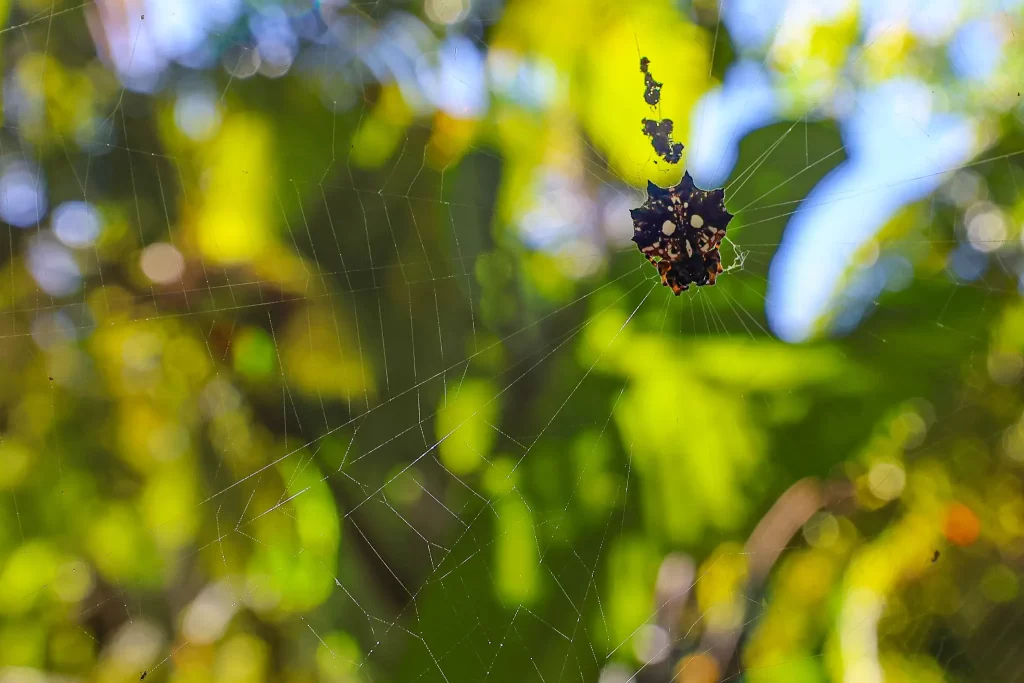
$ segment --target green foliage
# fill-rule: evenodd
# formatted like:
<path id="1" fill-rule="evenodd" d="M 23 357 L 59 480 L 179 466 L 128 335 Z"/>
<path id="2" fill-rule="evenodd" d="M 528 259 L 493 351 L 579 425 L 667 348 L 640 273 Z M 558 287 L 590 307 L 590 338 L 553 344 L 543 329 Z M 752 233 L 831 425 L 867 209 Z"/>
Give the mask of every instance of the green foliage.
<path id="1" fill-rule="evenodd" d="M 432 681 L 613 680 L 618 667 L 642 681 L 1010 680 L 1024 668 L 1024 654 L 1005 630 L 1021 616 L 1024 311 L 1014 278 L 993 269 L 983 280 L 957 283 L 946 271 L 967 214 L 979 202 L 1006 217 L 1006 245 L 1020 239 L 1023 126 L 1005 78 L 974 92 L 950 77 L 943 52 L 899 28 L 872 38 L 860 35 L 856 8 L 819 18 L 797 37 L 784 32 L 764 63 L 780 77 L 776 92 L 790 118 L 743 136 L 728 197 L 738 207 L 719 284 L 671 298 L 633 249 L 621 249 L 600 219 L 559 206 L 594 230 L 560 250 L 529 247 L 521 226 L 541 216 L 546 177 L 567 178 L 581 207 L 607 191 L 632 199 L 649 178 L 666 185 L 680 170 L 656 162 L 637 122 L 645 114 L 636 50 L 665 65 L 663 110 L 690 148 L 701 143 L 689 124 L 695 103 L 744 52 L 735 48 L 709 2 L 693 3 L 692 16 L 668 2 L 509 2 L 481 40 L 492 52 L 523 57 L 553 77 L 546 101 L 533 107 L 495 90 L 479 119 L 433 110 L 395 82 L 377 83 L 359 68 L 302 60 L 282 78 L 228 76 L 223 70 L 242 22 L 210 41 L 219 65 L 193 73 L 214 85 L 214 123 L 199 133 L 179 124 L 174 86 L 147 94 L 125 89 L 102 59 L 105 3 L 84 6 L 23 0 L 0 31 L 12 124 L 0 134 L 4 155 L 38 164 L 51 209 L 67 201 L 91 201 L 102 225 L 96 244 L 72 252 L 81 280 L 67 296 L 46 293 L 35 279 L 33 246 L 54 232 L 53 210 L 27 231 L 10 227 L 0 262 L 0 680 L 34 680 L 32 670 L 93 681 Z M 808 105 L 848 87 L 909 75 L 923 79 L 984 132 L 979 164 L 952 175 L 934 195 L 897 212 L 851 261 L 813 340 L 792 346 L 771 336 L 764 310 L 771 261 L 805 196 L 846 158 L 837 122 L 802 120 Z M 832 335 L 844 294 L 880 257 L 905 258 L 913 277 L 871 299 L 869 314 L 847 335 Z M 345 6 L 354 34 L 380 40 L 392 6 Z M 1012 73 L 1024 53 L 1014 39 L 1002 67 Z"/>

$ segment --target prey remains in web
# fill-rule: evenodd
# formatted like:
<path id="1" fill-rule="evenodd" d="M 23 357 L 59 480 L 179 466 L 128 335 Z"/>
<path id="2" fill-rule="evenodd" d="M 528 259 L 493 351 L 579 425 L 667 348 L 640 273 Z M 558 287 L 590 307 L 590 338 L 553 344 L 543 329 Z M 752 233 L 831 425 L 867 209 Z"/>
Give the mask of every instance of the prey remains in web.
<path id="1" fill-rule="evenodd" d="M 647 199 L 642 206 L 631 210 L 634 227 L 633 241 L 648 260 L 658 271 L 663 285 L 670 287 L 677 296 L 692 284 L 697 286 L 714 285 L 719 274 L 724 271 L 721 261 L 720 246 L 726 234 L 727 225 L 733 217 L 726 209 L 724 189 L 704 190 L 696 187 L 689 173 L 685 171 L 682 180 L 674 186 L 662 188 L 649 181 Z M 673 123 L 671 119 L 654 120 L 643 118 L 643 133 L 650 137 L 654 151 L 668 163 L 679 163 L 684 145 L 672 142 Z M 650 60 L 643 56 L 640 67 L 645 76 L 645 101 L 652 107 L 659 105 L 663 83 L 655 81 L 649 69 Z"/>

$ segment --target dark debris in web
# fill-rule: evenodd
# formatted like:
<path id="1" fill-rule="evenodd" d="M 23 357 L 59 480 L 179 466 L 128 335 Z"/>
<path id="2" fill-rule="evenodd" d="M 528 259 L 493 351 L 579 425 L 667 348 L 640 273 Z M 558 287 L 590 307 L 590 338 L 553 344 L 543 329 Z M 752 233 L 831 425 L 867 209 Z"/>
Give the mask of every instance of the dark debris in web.
<path id="1" fill-rule="evenodd" d="M 684 146 L 680 143 L 672 143 L 672 137 L 674 122 L 669 118 L 657 120 L 645 118 L 642 121 L 642 131 L 650 138 L 656 153 L 666 161 L 673 164 L 680 161 Z M 642 57 L 640 61 L 640 68 L 645 78 L 645 87 L 644 98 L 647 104 L 654 107 L 660 104 L 662 83 L 655 80 L 649 69 L 650 61 L 647 57 Z"/>
<path id="2" fill-rule="evenodd" d="M 659 121 L 646 118 L 642 120 L 644 133 L 651 138 L 652 145 L 657 154 L 669 163 L 675 164 L 680 161 L 684 147 L 682 143 L 672 143 L 672 135 L 674 124 L 671 119 L 663 119 Z"/>
<path id="3" fill-rule="evenodd" d="M 645 75 L 645 89 L 644 98 L 648 105 L 655 106 L 660 103 L 662 83 L 655 80 L 649 70 L 650 60 L 646 57 L 642 57 L 640 63 L 641 70 Z"/>
<path id="4" fill-rule="evenodd" d="M 719 274 L 723 272 L 720 250 L 729 223 L 733 216 L 726 210 L 724 189 L 706 190 L 696 187 L 689 173 L 685 171 L 682 180 L 674 186 L 662 188 L 652 182 L 648 182 L 648 197 L 642 206 L 631 210 L 634 227 L 633 240 L 647 259 L 658 270 L 663 286 L 669 286 L 677 296 L 691 285 L 714 285 Z M 644 118 L 643 126 L 656 152 L 669 163 L 679 163 L 684 145 L 670 142 L 674 124 L 669 118 L 656 121 Z M 661 83 L 654 80 L 649 70 L 650 60 L 643 56 L 640 65 L 645 77 L 645 101 L 652 106 L 660 102 Z"/>

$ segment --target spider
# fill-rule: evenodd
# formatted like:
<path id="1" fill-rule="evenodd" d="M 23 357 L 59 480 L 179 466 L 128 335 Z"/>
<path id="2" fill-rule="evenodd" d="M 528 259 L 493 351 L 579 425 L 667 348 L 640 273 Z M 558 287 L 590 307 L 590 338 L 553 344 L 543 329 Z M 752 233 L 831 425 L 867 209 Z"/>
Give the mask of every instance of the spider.
<path id="1" fill-rule="evenodd" d="M 648 200 L 640 207 L 630 211 L 635 226 L 632 241 L 659 272 L 663 285 L 670 287 L 677 296 L 691 285 L 714 285 L 717 277 L 723 270 L 719 249 L 732 215 L 725 209 L 723 189 L 703 190 L 695 186 L 692 178 L 687 171 L 678 185 L 663 189 L 652 182 L 648 182 Z"/>

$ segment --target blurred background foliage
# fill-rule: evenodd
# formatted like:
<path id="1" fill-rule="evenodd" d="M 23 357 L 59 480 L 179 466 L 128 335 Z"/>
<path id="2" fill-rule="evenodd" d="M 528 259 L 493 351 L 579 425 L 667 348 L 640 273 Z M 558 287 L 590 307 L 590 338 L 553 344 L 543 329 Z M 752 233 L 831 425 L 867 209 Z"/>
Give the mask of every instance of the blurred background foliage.
<path id="1" fill-rule="evenodd" d="M 343 0 L 0 0 L 4 124 L 0 138 L 0 458 L 0 681 L 344 681 L 859 682 L 1024 680 L 1020 578 L 1024 563 L 1024 457 L 1021 150 L 1024 7 L 1018 1 L 436 0 L 354 3 Z M 725 186 L 732 220 L 720 284 L 671 297 L 630 243 L 629 208 L 640 205 L 647 182 L 676 183 L 683 168 L 658 162 L 643 132 L 642 54 L 664 86 L 659 116 L 673 118 L 686 165 L 702 187 Z"/>

